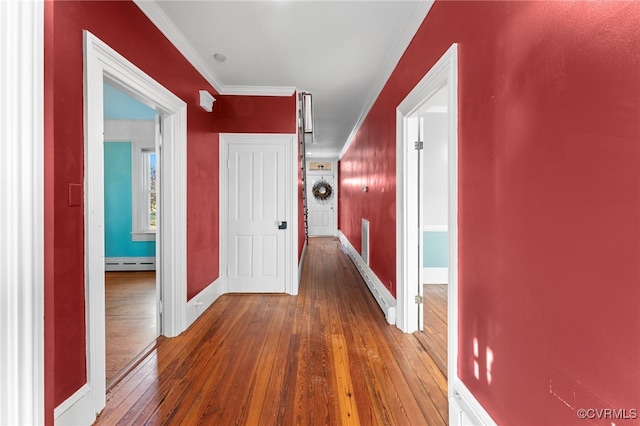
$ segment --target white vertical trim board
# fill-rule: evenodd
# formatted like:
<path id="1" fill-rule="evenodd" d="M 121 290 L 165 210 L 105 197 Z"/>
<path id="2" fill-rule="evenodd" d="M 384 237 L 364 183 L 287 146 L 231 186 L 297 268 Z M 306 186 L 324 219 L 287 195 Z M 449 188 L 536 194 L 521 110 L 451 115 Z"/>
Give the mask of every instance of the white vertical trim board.
<path id="1" fill-rule="evenodd" d="M 305 238 L 303 247 L 300 258 L 298 264 L 298 286 L 299 286 L 302 276 L 302 272 L 306 255 L 307 249 L 307 239 Z"/>
<path id="2" fill-rule="evenodd" d="M 338 230 L 338 237 L 342 245 L 346 248 L 347 252 L 384 314 L 387 323 L 392 325 L 396 324 L 396 301 L 391 294 L 353 246 L 342 232 Z"/>
<path id="3" fill-rule="evenodd" d="M 20 2 L 0 2 L 0 26 L 2 33 L 0 44 L 2 67 L 0 84 L 0 198 L 0 299 L 0 424 L 27 425 L 44 423 L 44 136 L 43 128 L 44 124 L 44 5 L 42 1 Z"/>
<path id="4" fill-rule="evenodd" d="M 85 247 L 87 303 L 87 378 L 88 394 L 91 401 L 87 418 L 101 411 L 106 401 L 104 283 L 104 170 L 103 138 L 104 130 L 103 107 L 103 84 L 105 80 L 115 87 L 153 107 L 162 116 L 163 134 L 162 154 L 158 168 L 160 185 L 157 242 L 158 277 L 163 298 L 162 334 L 170 337 L 177 335 L 186 328 L 186 134 L 186 104 L 176 96 L 89 32 L 84 31 L 85 65 L 85 94 Z"/>

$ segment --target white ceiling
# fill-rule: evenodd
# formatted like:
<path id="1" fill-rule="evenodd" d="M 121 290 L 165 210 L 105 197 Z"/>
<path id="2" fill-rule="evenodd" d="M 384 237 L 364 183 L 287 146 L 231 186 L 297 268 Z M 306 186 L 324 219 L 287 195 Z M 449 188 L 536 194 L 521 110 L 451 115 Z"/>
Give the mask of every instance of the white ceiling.
<path id="1" fill-rule="evenodd" d="M 306 145 L 309 158 L 338 158 L 345 144 L 358 127 L 432 5 L 433 0 L 349 1 L 306 1 L 302 0 L 258 1 L 234 1 L 136 0 L 137 4 L 221 94 L 260 94 L 291 95 L 294 90 L 311 92 L 313 96 L 314 124 L 314 144 Z M 212 57 L 216 52 L 227 56 L 225 63 L 218 62 Z"/>

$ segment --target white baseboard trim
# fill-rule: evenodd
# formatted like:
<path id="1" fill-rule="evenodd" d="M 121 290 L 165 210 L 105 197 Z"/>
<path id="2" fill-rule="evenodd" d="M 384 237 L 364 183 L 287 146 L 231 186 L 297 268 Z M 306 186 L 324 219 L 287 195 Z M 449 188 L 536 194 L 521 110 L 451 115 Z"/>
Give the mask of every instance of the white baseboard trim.
<path id="1" fill-rule="evenodd" d="M 156 270 L 156 257 L 105 257 L 105 271 L 143 271 Z"/>
<path id="2" fill-rule="evenodd" d="M 216 299 L 226 292 L 223 287 L 222 280 L 217 279 L 200 292 L 200 293 L 187 302 L 186 317 L 186 328 L 193 324 L 200 315 L 210 307 Z"/>
<path id="3" fill-rule="evenodd" d="M 388 323 L 392 325 L 396 324 L 396 300 L 386 288 L 375 274 L 359 254 L 340 230 L 338 230 L 338 237 L 342 244 L 346 249 L 348 253 L 383 312 Z"/>
<path id="4" fill-rule="evenodd" d="M 424 284 L 448 284 L 449 277 L 448 276 L 448 267 L 426 267 L 422 269 L 423 275 L 422 274 Z"/>
<path id="5" fill-rule="evenodd" d="M 88 384 L 85 384 L 77 391 L 66 400 L 54 409 L 54 426 L 63 426 L 92 425 L 96 418 L 96 414 L 93 409 L 93 398 Z"/>
<path id="6" fill-rule="evenodd" d="M 494 426 L 497 424 L 486 411 L 460 379 L 456 377 L 453 383 L 453 387 L 449 401 L 449 424 L 452 426 Z"/>
<path id="7" fill-rule="evenodd" d="M 298 273 L 298 283 L 299 285 L 302 277 L 302 271 L 307 249 L 307 243 L 308 239 L 305 238 L 305 242 L 304 243 L 302 252 L 299 260 Z"/>

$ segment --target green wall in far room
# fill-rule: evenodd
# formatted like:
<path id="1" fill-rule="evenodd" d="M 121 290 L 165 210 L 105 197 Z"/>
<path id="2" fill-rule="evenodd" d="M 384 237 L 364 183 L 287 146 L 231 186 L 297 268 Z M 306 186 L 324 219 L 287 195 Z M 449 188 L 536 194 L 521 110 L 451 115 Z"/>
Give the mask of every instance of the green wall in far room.
<path id="1" fill-rule="evenodd" d="M 444 268 L 448 267 L 448 232 L 444 231 L 425 231 L 423 234 L 423 267 Z"/>

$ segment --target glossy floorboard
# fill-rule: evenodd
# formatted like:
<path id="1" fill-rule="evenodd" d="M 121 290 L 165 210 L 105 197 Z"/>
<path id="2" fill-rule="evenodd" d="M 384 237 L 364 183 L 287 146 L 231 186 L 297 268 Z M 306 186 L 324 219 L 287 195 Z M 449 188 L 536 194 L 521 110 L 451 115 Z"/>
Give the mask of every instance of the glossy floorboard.
<path id="1" fill-rule="evenodd" d="M 105 273 L 105 296 L 106 366 L 107 388 L 111 387 L 137 358 L 157 338 L 156 325 L 156 294 L 155 271 L 114 271 Z"/>
<path id="2" fill-rule="evenodd" d="M 107 405 L 96 423 L 107 425 L 170 424 L 201 425 L 434 425 L 447 424 L 447 381 L 435 362 L 415 337 L 387 324 L 382 313 L 351 262 L 335 239 L 313 238 L 309 243 L 298 297 L 279 294 L 247 295 L 228 294 L 222 296 L 182 335 L 169 339 L 161 337 L 151 354 L 107 394 Z"/>
<path id="3" fill-rule="evenodd" d="M 424 298 L 423 312 L 424 314 L 424 331 L 414 333 L 416 337 L 431 356 L 445 376 L 447 376 L 447 320 L 447 309 L 448 285 L 430 284 L 424 286 L 423 294 Z"/>

